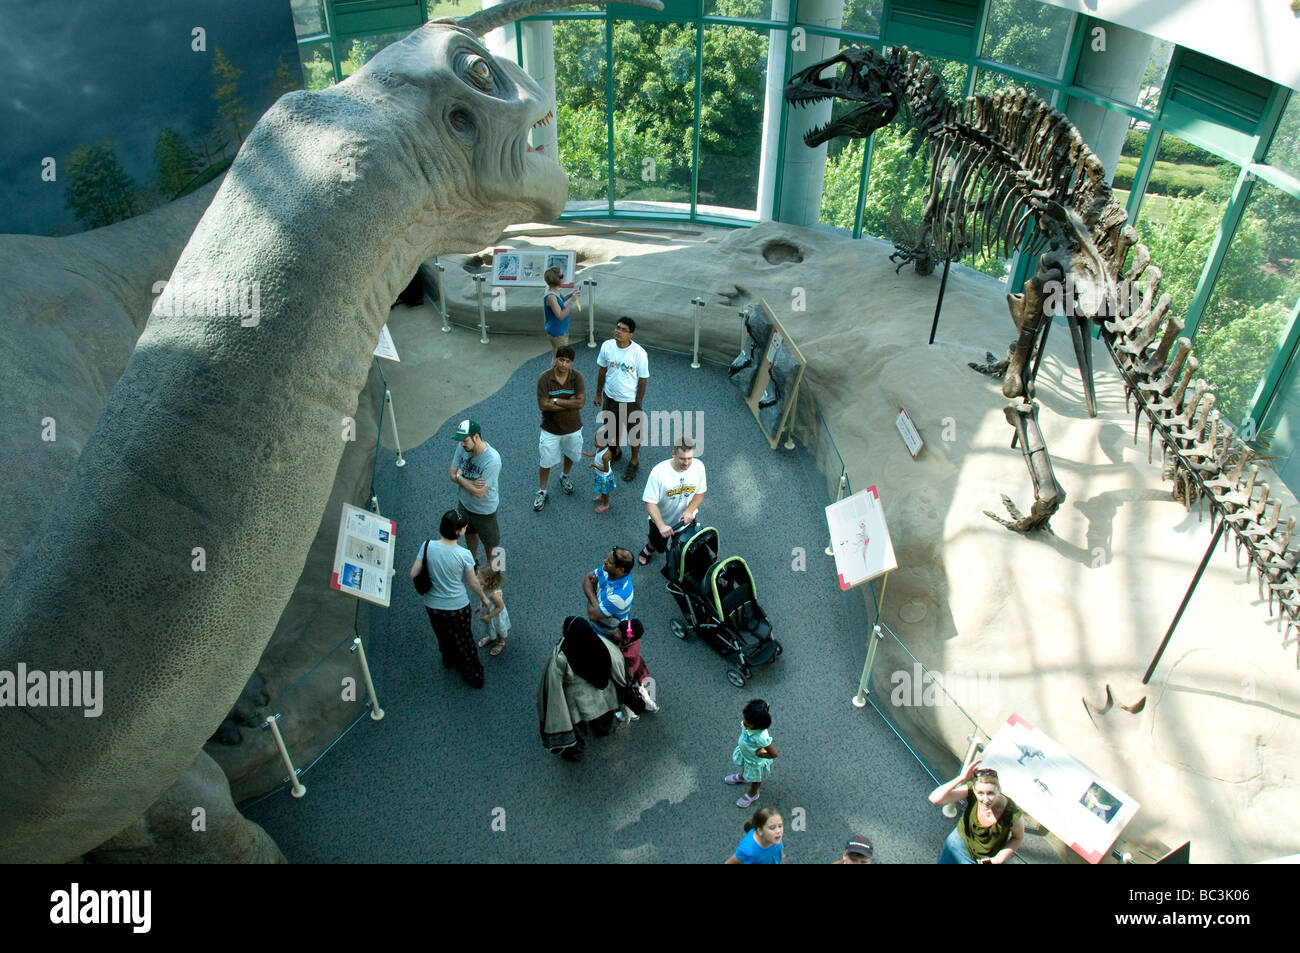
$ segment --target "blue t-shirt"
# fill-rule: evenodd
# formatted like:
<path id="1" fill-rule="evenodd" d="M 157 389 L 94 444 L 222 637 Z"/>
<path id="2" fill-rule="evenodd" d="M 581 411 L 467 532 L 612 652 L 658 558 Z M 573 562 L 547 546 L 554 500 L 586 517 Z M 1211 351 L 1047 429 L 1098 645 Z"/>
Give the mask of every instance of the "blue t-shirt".
<path id="1" fill-rule="evenodd" d="M 764 849 L 757 843 L 754 830 L 750 830 L 742 839 L 735 852 L 735 856 L 744 864 L 777 864 L 781 863 L 784 840 Z"/>
<path id="2" fill-rule="evenodd" d="M 556 318 L 549 302 L 552 297 L 556 298 L 557 305 L 563 310 L 564 303 L 561 297 L 553 292 L 548 292 L 544 297 L 545 334 L 554 337 L 558 337 L 568 334 L 569 330 L 570 318 L 566 317 L 562 319 Z"/>
<path id="3" fill-rule="evenodd" d="M 593 571 L 597 581 L 597 591 L 598 607 L 603 614 L 623 622 L 630 618 L 634 592 L 633 584 L 630 573 L 618 579 L 611 580 L 604 566 L 600 565 Z"/>

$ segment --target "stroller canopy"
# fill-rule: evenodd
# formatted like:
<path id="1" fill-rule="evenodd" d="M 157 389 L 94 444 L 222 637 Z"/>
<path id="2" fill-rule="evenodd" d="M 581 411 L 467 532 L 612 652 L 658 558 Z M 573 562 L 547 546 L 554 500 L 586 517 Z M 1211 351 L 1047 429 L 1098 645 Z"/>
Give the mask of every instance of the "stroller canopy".
<path id="1" fill-rule="evenodd" d="M 704 592 L 705 577 L 717 559 L 720 543 L 717 529 L 711 526 L 696 530 L 688 530 L 673 537 L 669 545 L 664 573 L 670 581 L 696 592 Z"/>

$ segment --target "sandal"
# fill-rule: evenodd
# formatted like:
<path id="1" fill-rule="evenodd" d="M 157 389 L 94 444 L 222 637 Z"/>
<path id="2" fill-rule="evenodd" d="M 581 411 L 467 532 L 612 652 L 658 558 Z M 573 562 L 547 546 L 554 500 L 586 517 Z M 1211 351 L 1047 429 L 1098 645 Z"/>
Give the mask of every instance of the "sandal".
<path id="1" fill-rule="evenodd" d="M 595 513 L 602 514 L 610 510 L 610 506 L 607 504 L 597 505 L 594 509 Z"/>
<path id="2" fill-rule="evenodd" d="M 731 784 L 739 784 L 743 783 L 743 776 L 739 773 L 735 773 L 724 777 L 724 783 Z"/>
<path id="3" fill-rule="evenodd" d="M 751 795 L 747 793 L 739 798 L 736 803 L 738 807 L 747 808 L 753 804 L 759 797 L 758 793 Z"/>
<path id="4" fill-rule="evenodd" d="M 623 474 L 623 479 L 628 482 L 635 480 L 638 473 L 639 467 L 639 463 L 629 463 Z"/>
<path id="5" fill-rule="evenodd" d="M 489 635 L 477 641 L 476 646 L 481 649 L 485 647 L 494 641 L 494 637 Z"/>
<path id="6" fill-rule="evenodd" d="M 503 639 L 498 639 L 490 651 L 489 654 L 494 657 L 500 655 L 506 647 L 506 641 Z"/>
<path id="7" fill-rule="evenodd" d="M 654 553 L 648 543 L 638 555 L 637 558 L 639 565 L 646 566 L 653 557 Z"/>

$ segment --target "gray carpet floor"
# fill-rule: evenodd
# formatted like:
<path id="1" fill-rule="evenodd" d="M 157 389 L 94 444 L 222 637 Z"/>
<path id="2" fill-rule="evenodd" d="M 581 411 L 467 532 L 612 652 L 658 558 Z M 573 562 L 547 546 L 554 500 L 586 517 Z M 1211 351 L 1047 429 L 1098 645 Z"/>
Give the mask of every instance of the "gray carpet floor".
<path id="1" fill-rule="evenodd" d="M 549 503 L 541 513 L 532 510 L 537 474 L 536 378 L 549 364 L 549 355 L 526 364 L 492 396 L 468 411 L 503 458 L 499 517 L 508 568 L 504 596 L 513 627 L 508 649 L 496 659 L 481 650 L 487 685 L 475 691 L 441 665 L 426 615 L 404 573 L 455 497 L 446 476 L 458 414 L 395 468 L 393 452 L 381 451 L 375 486 L 385 514 L 398 524 L 397 594 L 390 609 L 372 608 L 368 652 L 386 718 L 358 723 L 304 778 L 310 792 L 298 801 L 282 791 L 246 807 L 245 814 L 265 827 L 292 862 L 717 863 L 730 856 L 749 812 L 734 805 L 739 789 L 725 784 L 745 702 L 758 696 L 770 703 L 779 757 L 757 803 L 779 807 L 785 816 L 787 862 L 820 864 L 836 859 L 849 833 L 871 836 L 881 863 L 933 863 L 951 826 L 924 798 L 935 783 L 873 710 L 851 707 L 865 651 L 867 624 L 859 592 L 840 593 L 826 547 L 825 481 L 804 451 L 771 450 L 722 368 L 691 369 L 685 358 L 652 350 L 646 410 L 703 411 L 700 454 L 710 486 L 700 521 L 718 528 L 723 553 L 745 556 L 784 654 L 739 690 L 725 680 L 726 662 L 699 638 L 674 639 L 668 625 L 679 613 L 656 563 L 634 569 L 635 614 L 647 625 L 642 652 L 656 680 L 660 711 L 591 743 L 583 763 L 565 763 L 541 747 L 534 697 L 564 616 L 585 612 L 581 581 L 616 544 L 638 552 L 645 540 L 646 518 L 640 496 L 651 466 L 670 455 L 669 448 L 644 448 L 640 477 L 614 490 L 610 513 L 594 514 L 589 472 L 575 467 L 575 494 L 566 497 L 553 470 Z M 595 351 L 579 346 L 576 366 L 594 393 Z M 583 420 L 587 449 L 591 449 L 596 416 L 590 401 Z M 806 571 L 794 571 L 797 547 L 806 552 Z"/>

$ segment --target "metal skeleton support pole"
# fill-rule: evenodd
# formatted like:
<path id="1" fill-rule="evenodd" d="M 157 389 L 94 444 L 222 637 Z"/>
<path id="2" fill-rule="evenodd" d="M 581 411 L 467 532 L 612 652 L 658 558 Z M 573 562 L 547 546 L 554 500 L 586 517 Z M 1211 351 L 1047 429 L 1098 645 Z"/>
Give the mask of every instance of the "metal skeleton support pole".
<path id="1" fill-rule="evenodd" d="M 748 342 L 747 337 L 747 322 L 748 312 L 743 310 L 738 312 L 741 319 L 740 334 L 740 353 L 744 353 Z"/>
<path id="2" fill-rule="evenodd" d="M 866 707 L 868 701 L 867 696 L 869 692 L 867 685 L 874 663 L 879 643 L 884 637 L 879 620 L 881 616 L 888 576 L 886 571 L 882 581 L 881 597 L 877 605 L 877 619 L 873 627 L 858 691 L 852 700 L 853 705 L 858 708 Z"/>
<path id="3" fill-rule="evenodd" d="M 390 389 L 386 387 L 384 395 L 384 402 L 389 412 L 390 422 L 392 429 L 394 443 L 397 448 L 397 454 L 396 467 L 401 468 L 407 464 L 402 454 Z"/>
<path id="4" fill-rule="evenodd" d="M 946 282 L 948 276 L 951 259 L 945 257 L 943 272 L 941 278 L 941 283 L 936 304 L 932 325 L 929 336 L 928 344 L 933 345 L 945 292 Z"/>
<path id="5" fill-rule="evenodd" d="M 487 333 L 485 306 L 483 292 L 483 286 L 487 276 L 481 275 L 472 275 L 472 280 L 477 284 L 477 292 L 479 316 L 479 327 L 481 334 L 480 343 L 485 345 L 489 343 L 489 339 Z"/>
<path id="6" fill-rule="evenodd" d="M 1030 373 L 1025 382 L 1025 389 L 1026 399 L 1032 401 L 1030 394 L 1030 389 L 1036 378 L 1045 348 L 1047 337 L 1052 325 L 1052 319 L 1048 318 L 1045 322 L 1038 346 Z M 1013 449 L 1017 447 L 1019 436 L 1017 431 L 1013 436 L 1010 446 Z"/>
<path id="7" fill-rule="evenodd" d="M 690 299 L 694 307 L 694 338 L 691 369 L 699 369 L 701 365 L 699 359 L 700 315 L 700 311 L 705 302 L 703 298 L 698 297 Z"/>
<path id="8" fill-rule="evenodd" d="M 588 317 L 589 321 L 589 335 L 587 345 L 588 348 L 595 348 L 597 345 L 595 338 L 594 331 L 596 312 L 595 295 L 596 280 L 588 278 L 583 280 L 584 285 L 589 289 L 588 299 L 589 313 Z"/>
<path id="9" fill-rule="evenodd" d="M 360 636 L 353 639 L 354 650 L 357 654 L 359 663 L 367 690 L 373 703 L 371 714 L 372 720 L 380 720 L 386 715 L 380 704 L 374 686 L 366 654 Z"/>
<path id="10" fill-rule="evenodd" d="M 1229 522 L 1222 517 L 1216 530 L 1176 613 L 1142 679 L 1142 685 L 1148 684 L 1183 614 L 1224 530 Z"/>
<path id="11" fill-rule="evenodd" d="M 278 720 L 281 717 L 279 713 L 270 716 L 264 726 L 270 728 L 277 748 L 281 758 L 288 771 L 289 779 L 292 784 L 291 794 L 295 798 L 302 798 L 308 790 L 299 780 L 297 770 L 294 765 L 277 724 Z"/>

